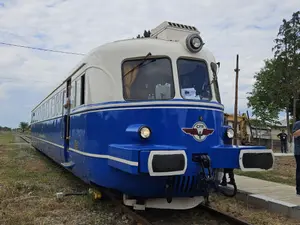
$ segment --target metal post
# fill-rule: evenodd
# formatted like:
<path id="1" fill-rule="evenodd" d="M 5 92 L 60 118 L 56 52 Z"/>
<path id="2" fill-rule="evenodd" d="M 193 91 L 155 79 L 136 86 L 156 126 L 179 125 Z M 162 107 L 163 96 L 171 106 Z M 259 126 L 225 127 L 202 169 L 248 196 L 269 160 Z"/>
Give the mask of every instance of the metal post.
<path id="1" fill-rule="evenodd" d="M 294 93 L 293 106 L 293 127 L 296 121 L 296 103 L 298 99 L 297 100 L 298 96 L 298 91 L 296 91 L 295 95 Z"/>
<path id="2" fill-rule="evenodd" d="M 248 110 L 246 111 L 249 125 L 250 131 L 250 142 L 254 141 L 253 140 L 253 135 L 252 128 L 249 115 Z"/>
<path id="3" fill-rule="evenodd" d="M 237 145 L 237 121 L 238 123 L 237 119 L 238 103 L 238 81 L 239 69 L 240 71 L 239 66 L 239 56 L 237 53 L 236 62 L 236 69 L 234 71 L 236 72 L 236 76 L 235 93 L 235 98 L 234 115 L 234 145 Z"/>

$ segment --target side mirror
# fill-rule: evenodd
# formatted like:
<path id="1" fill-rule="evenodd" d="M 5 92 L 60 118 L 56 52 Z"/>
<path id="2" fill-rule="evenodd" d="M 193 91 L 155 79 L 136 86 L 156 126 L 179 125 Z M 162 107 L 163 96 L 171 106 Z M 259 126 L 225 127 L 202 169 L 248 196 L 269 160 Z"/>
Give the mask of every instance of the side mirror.
<path id="1" fill-rule="evenodd" d="M 218 71 L 218 68 L 220 68 L 220 62 L 214 63 L 215 62 L 211 62 L 211 68 L 214 74 L 217 75 Z"/>
<path id="2" fill-rule="evenodd" d="M 211 61 L 210 67 L 211 65 L 211 70 L 213 71 L 214 75 L 217 75 L 217 71 L 218 67 L 216 63 L 212 62 Z"/>

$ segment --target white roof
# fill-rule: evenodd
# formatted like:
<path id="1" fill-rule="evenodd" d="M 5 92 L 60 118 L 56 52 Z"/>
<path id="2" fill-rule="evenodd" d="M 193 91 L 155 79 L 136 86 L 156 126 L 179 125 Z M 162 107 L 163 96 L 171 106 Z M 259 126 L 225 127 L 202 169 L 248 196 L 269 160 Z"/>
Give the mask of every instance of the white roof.
<path id="1" fill-rule="evenodd" d="M 95 48 L 88 53 L 74 68 L 67 77 L 53 92 L 48 95 L 45 99 L 49 97 L 54 92 L 79 69 L 84 70 L 86 66 L 90 66 L 97 65 L 107 71 L 113 76 L 115 80 L 119 80 L 121 77 L 121 65 L 124 59 L 138 57 L 146 56 L 150 51 L 152 55 L 161 56 L 166 56 L 172 59 L 173 63 L 181 56 L 185 57 L 202 58 L 209 62 L 215 62 L 215 59 L 212 53 L 204 47 L 197 53 L 193 53 L 188 50 L 185 43 L 185 37 L 192 33 L 200 33 L 197 28 L 185 25 L 180 25 L 168 22 L 164 22 L 156 28 L 152 30 L 154 32 L 150 38 L 141 38 L 120 40 L 105 44 Z M 173 36 L 167 39 L 160 37 L 162 36 L 167 37 L 172 34 L 174 34 Z M 123 87 L 119 87 L 120 91 Z M 183 26 L 181 28 L 177 26 Z"/>

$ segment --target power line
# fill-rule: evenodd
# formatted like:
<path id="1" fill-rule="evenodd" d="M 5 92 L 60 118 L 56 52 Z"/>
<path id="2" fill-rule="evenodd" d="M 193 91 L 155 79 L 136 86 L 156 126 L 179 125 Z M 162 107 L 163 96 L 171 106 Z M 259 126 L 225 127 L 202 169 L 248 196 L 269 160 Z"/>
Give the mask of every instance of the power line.
<path id="1" fill-rule="evenodd" d="M 59 53 L 67 54 L 78 55 L 86 55 L 82 53 L 68 52 L 63 51 L 48 49 L 40 48 L 28 46 L 22 45 L 13 44 L 4 42 L 0 42 L 0 44 L 8 46 L 10 46 L 24 48 L 36 50 L 45 51 Z"/>
<path id="2" fill-rule="evenodd" d="M 5 80 L 3 81 L 8 82 L 23 81 L 36 82 L 40 82 L 47 83 L 50 81 L 35 80 L 28 79 L 16 78 L 2 77 L 0 77 L 0 80 Z"/>

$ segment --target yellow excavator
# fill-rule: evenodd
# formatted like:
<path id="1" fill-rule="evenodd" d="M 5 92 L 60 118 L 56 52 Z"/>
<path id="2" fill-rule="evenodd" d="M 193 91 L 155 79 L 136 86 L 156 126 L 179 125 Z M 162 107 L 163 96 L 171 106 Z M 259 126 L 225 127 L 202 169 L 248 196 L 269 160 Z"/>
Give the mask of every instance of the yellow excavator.
<path id="1" fill-rule="evenodd" d="M 238 114 L 237 120 L 238 124 L 238 128 L 237 137 L 240 142 L 241 145 L 254 145 L 254 143 L 252 141 L 252 128 L 250 122 L 248 111 L 247 110 L 247 114 L 245 113 L 244 112 L 241 116 L 239 115 Z M 234 121 L 234 116 L 229 114 L 224 113 L 225 124 L 228 125 L 228 121 Z M 247 131 L 247 125 L 249 125 L 250 131 L 250 137 Z"/>

